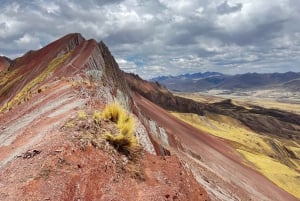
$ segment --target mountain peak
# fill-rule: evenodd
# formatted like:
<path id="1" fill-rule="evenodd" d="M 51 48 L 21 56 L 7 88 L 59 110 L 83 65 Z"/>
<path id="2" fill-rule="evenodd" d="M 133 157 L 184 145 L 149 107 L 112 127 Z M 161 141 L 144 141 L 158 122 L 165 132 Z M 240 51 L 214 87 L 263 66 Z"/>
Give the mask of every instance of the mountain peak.
<path id="1" fill-rule="evenodd" d="M 93 39 L 86 40 L 79 33 L 73 33 L 62 37 L 39 50 L 31 51 L 13 61 L 9 68 L 6 64 L 10 60 L 0 57 L 0 65 L 5 64 L 5 72 L 0 71 L 0 168 L 1 172 L 0 179 L 13 178 L 2 183 L 5 188 L 0 188 L 0 200 L 9 200 L 31 199 L 40 200 L 72 200 L 80 198 L 86 200 L 113 200 L 121 197 L 130 200 L 153 200 L 158 198 L 173 197 L 180 200 L 208 200 L 207 193 L 197 182 L 190 172 L 186 170 L 176 156 L 158 156 L 161 149 L 166 151 L 162 153 L 170 153 L 158 142 L 154 143 L 150 139 L 148 123 L 142 121 L 142 117 L 133 99 L 122 72 L 108 48 L 102 41 L 98 43 Z M 121 131 L 115 121 L 108 119 L 103 119 L 102 114 L 105 109 L 117 103 L 121 109 L 117 110 L 131 119 L 126 121 L 133 123 L 129 132 L 134 132 L 131 140 L 137 141 L 136 156 L 122 150 L 106 137 L 111 135 L 111 141 Z M 131 185 L 131 192 L 125 187 Z M 161 148 L 156 151 L 154 144 Z M 140 197 L 135 197 L 138 190 Z M 167 187 L 164 181 L 168 181 Z M 109 188 L 109 193 L 105 192 Z"/>
<path id="2" fill-rule="evenodd" d="M 11 60 L 8 58 L 4 56 L 0 56 L 0 72 L 3 71 L 7 70 L 9 67 L 11 63 Z"/>

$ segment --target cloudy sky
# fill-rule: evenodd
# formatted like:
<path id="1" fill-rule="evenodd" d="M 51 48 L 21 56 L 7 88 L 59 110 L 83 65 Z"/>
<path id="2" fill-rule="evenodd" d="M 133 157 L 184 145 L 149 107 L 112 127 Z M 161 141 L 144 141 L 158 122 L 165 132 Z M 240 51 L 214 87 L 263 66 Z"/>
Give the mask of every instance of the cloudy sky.
<path id="1" fill-rule="evenodd" d="M 37 49 L 70 32 L 80 32 L 86 38 L 93 38 L 98 41 L 103 40 L 108 46 L 123 70 L 139 74 L 145 78 L 164 75 L 210 71 L 216 71 L 231 74 L 250 72 L 273 72 L 300 71 L 300 0 L 175 0 L 75 0 L 71 1 L 57 0 L 18 0 L 0 0 L 0 54 L 13 58 L 21 55 L 31 49 Z"/>

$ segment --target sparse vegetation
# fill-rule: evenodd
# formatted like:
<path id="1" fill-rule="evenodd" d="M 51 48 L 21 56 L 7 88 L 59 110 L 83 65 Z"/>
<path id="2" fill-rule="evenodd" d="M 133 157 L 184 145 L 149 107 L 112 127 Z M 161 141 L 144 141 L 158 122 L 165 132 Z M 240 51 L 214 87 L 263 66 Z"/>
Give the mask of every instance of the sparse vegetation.
<path id="1" fill-rule="evenodd" d="M 2 96 L 8 93 L 10 90 L 11 89 L 15 86 L 16 86 L 16 84 L 20 82 L 23 77 L 24 76 L 21 76 L 17 77 L 8 82 L 1 82 L 5 84 L 0 84 L 0 96 Z"/>
<path id="2" fill-rule="evenodd" d="M 74 127 L 74 122 L 72 121 L 68 121 L 64 126 L 64 128 L 70 128 Z"/>
<path id="3" fill-rule="evenodd" d="M 63 127 L 64 130 L 75 130 L 80 131 L 80 139 L 88 143 L 84 144 L 91 143 L 95 147 L 104 147 L 105 142 L 107 142 L 113 146 L 117 151 L 125 155 L 130 159 L 135 160 L 139 155 L 141 149 L 138 143 L 137 139 L 134 134 L 134 121 L 133 117 L 128 114 L 118 103 L 113 103 L 106 106 L 102 112 L 98 111 L 92 112 L 88 112 L 84 110 L 79 110 L 77 113 L 77 117 L 65 123 Z"/>
<path id="4" fill-rule="evenodd" d="M 48 166 L 47 168 L 43 168 L 40 173 L 39 176 L 45 180 L 47 180 L 49 177 L 51 170 Z"/>
<path id="5" fill-rule="evenodd" d="M 79 110 L 78 113 L 78 118 L 82 120 L 86 119 L 87 117 L 87 115 L 85 111 L 83 110 Z"/>
<path id="6" fill-rule="evenodd" d="M 199 117 L 199 115 L 188 113 L 173 113 L 173 115 L 201 130 L 221 138 L 230 143 L 237 151 L 243 155 L 246 160 L 254 164 L 262 174 L 263 174 L 276 184 L 287 191 L 299 198 L 300 196 L 298 189 L 300 185 L 299 174 L 300 167 L 299 164 L 299 160 L 286 156 L 284 156 L 284 161 L 281 154 L 285 152 L 283 147 L 288 145 L 289 150 L 294 150 L 293 153 L 298 156 L 297 148 L 299 145 L 295 142 L 290 142 L 287 140 L 282 139 L 278 144 L 281 148 L 273 149 L 270 142 L 276 141 L 274 138 L 267 136 L 263 136 L 260 134 L 250 130 L 243 126 L 239 121 L 227 116 L 207 113 L 204 117 Z M 292 163 L 294 165 L 288 165 Z"/>
<path id="7" fill-rule="evenodd" d="M 99 124 L 102 118 L 102 113 L 98 111 L 95 111 L 93 115 L 93 117 L 94 123 Z"/>
<path id="8" fill-rule="evenodd" d="M 11 82 L 12 78 L 17 75 L 17 74 L 19 70 L 20 69 L 16 69 L 12 71 L 2 72 L 0 74 L 0 79 L 1 77 L 0 82 L 0 86 L 3 85 L 7 84 L 7 82 Z"/>
<path id="9" fill-rule="evenodd" d="M 112 103 L 114 104 L 111 104 L 107 106 L 106 107 L 103 112 L 103 116 L 105 119 L 113 121 L 114 123 L 118 123 L 119 119 L 120 118 L 124 118 L 122 117 L 124 110 L 116 103 Z"/>
<path id="10" fill-rule="evenodd" d="M 294 195 L 298 198 L 300 198 L 299 187 L 300 186 L 299 173 L 286 165 L 283 164 L 279 161 L 271 157 L 267 156 L 263 154 L 256 153 L 252 153 L 247 151 L 242 150 L 238 150 L 247 160 L 251 162 L 267 177 L 277 185 L 282 188 Z"/>
<path id="11" fill-rule="evenodd" d="M 8 109 L 8 110 L 12 108 L 15 105 L 19 103 L 25 98 L 25 100 L 29 100 L 30 96 L 30 90 L 34 88 L 35 86 L 39 84 L 44 80 L 45 80 L 50 73 L 55 70 L 56 66 L 57 67 L 67 59 L 71 53 L 72 52 L 68 52 L 68 53 L 62 55 L 52 60 L 44 70 L 36 77 L 24 86 L 10 101 L 1 108 L 0 109 L 0 113 Z"/>
<path id="12" fill-rule="evenodd" d="M 107 140 L 119 151 L 123 153 L 128 156 L 134 154 L 139 148 L 136 137 L 134 135 L 134 122 L 133 118 L 126 113 L 121 106 L 116 103 L 115 103 L 108 105 L 105 109 L 103 113 L 104 118 L 108 119 L 116 123 L 118 128 L 120 129 L 119 133 L 117 135 L 113 135 L 108 133 L 105 134 Z"/>
<path id="13" fill-rule="evenodd" d="M 102 77 L 103 72 L 101 70 L 93 69 L 91 70 L 86 71 L 86 75 L 90 80 L 95 81 L 100 81 Z"/>
<path id="14" fill-rule="evenodd" d="M 129 174 L 133 179 L 144 180 L 144 174 L 141 168 L 140 159 L 142 156 L 142 148 L 139 144 L 135 135 L 135 129 L 134 118 L 124 109 L 118 103 L 113 103 L 106 106 L 103 110 L 97 111 L 92 108 L 78 111 L 76 116 L 73 118 L 68 120 L 62 127 L 62 131 L 69 133 L 72 140 L 81 151 L 86 151 L 90 145 L 91 146 L 100 151 L 104 151 L 112 158 L 116 161 L 116 169 L 121 173 Z M 43 172 L 43 177 L 47 179 L 47 172 Z"/>

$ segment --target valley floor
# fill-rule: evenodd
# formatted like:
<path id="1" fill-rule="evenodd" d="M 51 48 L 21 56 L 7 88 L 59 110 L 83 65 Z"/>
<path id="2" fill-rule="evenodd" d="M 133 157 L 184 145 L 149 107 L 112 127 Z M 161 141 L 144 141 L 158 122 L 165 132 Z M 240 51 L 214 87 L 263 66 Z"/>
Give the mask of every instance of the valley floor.
<path id="1" fill-rule="evenodd" d="M 189 98 L 201 102 L 210 103 L 220 101 L 226 99 L 232 99 L 237 102 L 243 106 L 252 105 L 256 105 L 267 108 L 279 109 L 284 111 L 293 112 L 300 115 L 300 92 L 289 92 L 282 90 L 283 91 L 277 90 L 265 90 L 245 91 L 241 91 L 235 92 L 237 91 L 223 90 L 209 90 L 202 92 L 197 93 L 193 93 L 175 92 L 174 94 L 182 97 Z"/>

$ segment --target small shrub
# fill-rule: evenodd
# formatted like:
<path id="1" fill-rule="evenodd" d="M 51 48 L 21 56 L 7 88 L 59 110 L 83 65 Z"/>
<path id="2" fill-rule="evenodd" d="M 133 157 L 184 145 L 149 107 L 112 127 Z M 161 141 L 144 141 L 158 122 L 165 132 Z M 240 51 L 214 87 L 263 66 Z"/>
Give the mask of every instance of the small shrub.
<path id="1" fill-rule="evenodd" d="M 103 117 L 108 120 L 110 120 L 116 123 L 118 123 L 119 119 L 123 114 L 121 114 L 125 112 L 124 111 L 120 105 L 116 103 L 112 103 L 114 104 L 111 104 L 105 107 L 104 111 L 103 112 Z"/>
<path id="2" fill-rule="evenodd" d="M 87 115 L 85 111 L 84 110 L 80 110 L 79 112 L 78 110 L 78 118 L 82 120 L 83 120 L 87 118 Z"/>
<path id="3" fill-rule="evenodd" d="M 96 124 L 99 124 L 102 118 L 102 113 L 97 111 L 95 111 L 93 115 L 93 119 Z"/>
<path id="4" fill-rule="evenodd" d="M 122 111 L 119 112 L 119 115 L 117 123 L 116 121 L 118 128 L 122 129 L 121 128 L 128 124 L 132 125 L 133 126 L 134 126 L 134 122 L 132 117 L 127 114 L 126 111 L 124 111 L 121 107 Z"/>
<path id="5" fill-rule="evenodd" d="M 71 121 L 67 122 L 64 126 L 66 128 L 71 128 L 75 126 L 75 124 Z"/>
<path id="6" fill-rule="evenodd" d="M 120 133 L 116 135 L 113 135 L 108 133 L 106 134 L 105 135 L 106 139 L 110 144 L 114 146 L 116 150 L 126 155 L 126 156 L 130 156 L 133 153 L 139 148 L 137 141 L 134 135 L 124 135 Z"/>
<path id="7" fill-rule="evenodd" d="M 104 109 L 103 115 L 105 118 L 110 120 L 116 123 L 118 128 L 120 129 L 120 132 L 116 135 L 114 135 L 107 133 L 105 135 L 106 140 L 110 142 L 118 151 L 128 156 L 132 156 L 139 148 L 139 146 L 136 138 L 134 134 L 134 120 L 132 116 L 128 115 L 126 111 L 119 105 L 116 103 L 109 105 Z"/>
<path id="8" fill-rule="evenodd" d="M 118 128 L 120 129 L 121 134 L 126 136 L 127 135 L 131 135 L 134 131 L 134 122 L 132 117 L 127 117 L 129 118 L 125 121 L 120 122 L 119 120 L 118 124 Z"/>
<path id="9" fill-rule="evenodd" d="M 101 70 L 100 70 L 92 69 L 94 70 L 90 70 L 86 71 L 86 75 L 90 80 L 95 81 L 93 80 L 97 81 L 100 81 L 102 77 L 102 73 L 103 74 Z"/>

